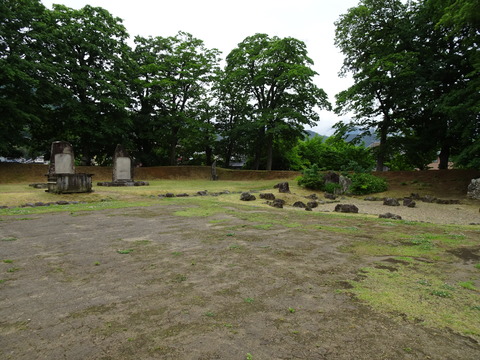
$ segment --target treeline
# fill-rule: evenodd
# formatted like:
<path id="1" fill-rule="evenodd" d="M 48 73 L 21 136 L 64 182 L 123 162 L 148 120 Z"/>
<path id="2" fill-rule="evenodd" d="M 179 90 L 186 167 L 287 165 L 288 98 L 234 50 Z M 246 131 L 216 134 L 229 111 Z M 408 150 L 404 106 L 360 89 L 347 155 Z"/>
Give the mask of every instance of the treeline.
<path id="1" fill-rule="evenodd" d="M 318 109 L 331 109 L 326 93 L 313 82 L 315 74 L 304 43 L 294 38 L 281 38 L 258 34 L 246 38 L 225 57 L 225 66 L 220 66 L 220 51 L 206 48 L 202 40 L 183 32 L 167 37 L 135 37 L 133 48 L 127 44 L 128 34 L 120 19 L 101 8 L 86 6 L 78 11 L 58 4 L 47 10 L 39 0 L 0 0 L 0 156 L 47 155 L 51 142 L 57 140 L 70 141 L 83 164 L 108 164 L 117 142 L 123 144 L 142 165 L 211 164 L 216 158 L 221 166 L 229 167 L 233 161 L 244 160 L 249 169 L 298 169 L 316 164 L 323 168 L 334 166 L 346 170 L 371 168 L 374 160 L 368 149 L 348 144 L 341 139 L 350 124 L 337 124 L 337 136 L 326 142 L 319 140 L 304 140 L 304 127 L 319 122 Z M 411 2 L 408 6 L 396 0 L 364 0 L 337 21 L 336 44 L 345 55 L 343 73 L 352 72 L 355 83 L 351 88 L 337 95 L 337 112 L 349 111 L 355 113 L 351 125 L 376 131 L 381 145 L 374 150 L 378 166 L 425 167 L 441 149 L 441 160 L 455 155 L 458 165 L 468 166 L 477 165 L 479 149 L 478 14 L 472 6 L 479 0 L 443 0 Z"/>

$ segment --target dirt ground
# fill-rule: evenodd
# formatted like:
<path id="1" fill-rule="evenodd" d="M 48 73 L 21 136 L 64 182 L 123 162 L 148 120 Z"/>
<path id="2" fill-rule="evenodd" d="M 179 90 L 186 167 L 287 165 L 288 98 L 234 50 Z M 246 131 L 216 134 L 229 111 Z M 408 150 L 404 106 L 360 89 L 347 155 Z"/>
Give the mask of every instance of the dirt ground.
<path id="1" fill-rule="evenodd" d="M 234 212 L 203 217 L 178 216 L 174 213 L 188 205 L 159 203 L 153 207 L 6 217 L 0 221 L 0 280 L 0 358 L 9 359 L 287 359 L 480 359 L 480 345 L 476 340 L 446 330 L 430 329 L 398 317 L 380 314 L 341 291 L 343 282 L 355 278 L 358 269 L 384 259 L 354 256 L 339 249 L 356 239 L 341 233 L 316 231 L 307 225 L 329 223 L 329 216 L 300 216 L 300 211 L 234 208 Z M 252 212 L 274 211 L 285 225 L 264 227 L 253 220 Z"/>

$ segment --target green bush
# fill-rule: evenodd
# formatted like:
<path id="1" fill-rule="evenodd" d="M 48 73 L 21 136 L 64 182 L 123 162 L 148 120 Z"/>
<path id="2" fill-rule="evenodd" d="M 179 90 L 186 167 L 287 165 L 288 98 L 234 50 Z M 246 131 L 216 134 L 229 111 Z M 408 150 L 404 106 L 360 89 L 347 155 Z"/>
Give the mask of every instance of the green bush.
<path id="1" fill-rule="evenodd" d="M 336 190 L 341 188 L 341 185 L 337 183 L 326 183 L 324 187 L 325 192 L 332 194 L 335 194 Z"/>
<path id="2" fill-rule="evenodd" d="M 314 190 L 324 190 L 324 179 L 322 174 L 320 174 L 318 166 L 316 164 L 309 168 L 305 169 L 303 172 L 303 176 L 298 179 L 298 185 L 302 187 Z"/>
<path id="3" fill-rule="evenodd" d="M 386 181 L 382 178 L 377 177 L 373 175 L 365 173 L 356 173 L 349 176 L 352 181 L 352 185 L 350 187 L 350 193 L 357 195 L 362 195 L 380 192 L 386 191 L 388 187 Z"/>

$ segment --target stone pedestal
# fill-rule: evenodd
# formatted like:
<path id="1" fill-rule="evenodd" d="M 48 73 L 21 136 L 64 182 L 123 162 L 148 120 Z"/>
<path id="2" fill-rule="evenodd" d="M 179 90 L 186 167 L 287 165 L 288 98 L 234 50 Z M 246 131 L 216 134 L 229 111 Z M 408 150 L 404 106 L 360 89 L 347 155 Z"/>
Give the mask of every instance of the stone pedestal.
<path id="1" fill-rule="evenodd" d="M 66 193 L 85 193 L 92 192 L 92 174 L 78 173 L 80 174 L 70 174 L 67 173 L 63 174 L 59 174 L 49 175 L 48 188 L 47 192 L 59 194 Z"/>

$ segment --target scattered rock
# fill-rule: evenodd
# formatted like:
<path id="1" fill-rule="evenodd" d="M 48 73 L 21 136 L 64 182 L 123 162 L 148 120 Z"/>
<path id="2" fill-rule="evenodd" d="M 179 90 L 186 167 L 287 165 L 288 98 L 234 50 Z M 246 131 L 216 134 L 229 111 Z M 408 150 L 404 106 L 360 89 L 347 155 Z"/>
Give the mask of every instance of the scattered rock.
<path id="1" fill-rule="evenodd" d="M 350 213 L 358 213 L 358 207 L 352 204 L 337 204 L 334 210 L 335 212 Z"/>
<path id="2" fill-rule="evenodd" d="M 411 193 L 410 198 L 412 198 L 414 200 L 420 200 L 421 198 L 419 194 L 417 193 Z"/>
<path id="3" fill-rule="evenodd" d="M 6 209 L 9 207 L 7 206 L 2 206 L 4 205 L 0 206 L 0 209 Z"/>
<path id="4" fill-rule="evenodd" d="M 472 179 L 467 189 L 467 197 L 473 199 L 480 200 L 480 178 L 476 179 Z"/>
<path id="5" fill-rule="evenodd" d="M 288 182 L 284 182 L 277 184 L 274 187 L 274 188 L 278 188 L 279 192 L 282 193 L 290 193 L 289 184 Z"/>
<path id="6" fill-rule="evenodd" d="M 316 201 L 312 201 L 307 203 L 307 207 L 308 207 L 312 209 L 318 207 L 318 202 Z"/>
<path id="7" fill-rule="evenodd" d="M 364 201 L 382 201 L 386 198 L 382 198 L 371 196 L 367 196 L 369 197 L 364 198 Z"/>
<path id="8" fill-rule="evenodd" d="M 293 206 L 293 207 L 302 208 L 306 208 L 307 206 L 306 204 L 300 201 L 298 201 L 294 203 Z"/>
<path id="9" fill-rule="evenodd" d="M 176 197 L 186 197 L 190 196 L 186 193 L 180 193 L 182 194 L 177 194 Z"/>
<path id="10" fill-rule="evenodd" d="M 197 194 L 197 195 L 201 196 L 205 196 L 208 195 L 208 191 L 206 190 L 202 191 L 198 191 Z"/>
<path id="11" fill-rule="evenodd" d="M 416 202 L 411 198 L 404 198 L 403 201 L 403 206 L 408 206 L 406 207 L 414 208 L 416 206 Z"/>
<path id="12" fill-rule="evenodd" d="M 387 212 L 387 213 L 379 215 L 379 218 L 383 218 L 396 220 L 400 220 L 403 218 L 399 215 L 398 215 Z"/>
<path id="13" fill-rule="evenodd" d="M 336 195 L 328 193 L 324 193 L 324 197 L 328 199 L 334 200 L 338 197 Z"/>
<path id="14" fill-rule="evenodd" d="M 452 200 L 440 199 L 436 199 L 435 203 L 440 204 L 460 204 L 460 200 Z"/>
<path id="15" fill-rule="evenodd" d="M 308 206 L 304 209 L 307 211 L 312 211 L 312 208 Z"/>
<path id="16" fill-rule="evenodd" d="M 317 194 L 313 193 L 315 194 L 313 194 L 306 196 L 307 199 L 316 200 L 318 200 L 318 198 Z"/>
<path id="17" fill-rule="evenodd" d="M 260 195 L 259 195 L 261 199 L 271 200 L 275 200 L 275 195 L 272 193 L 260 193 Z"/>
<path id="18" fill-rule="evenodd" d="M 422 197 L 421 196 L 420 200 L 427 203 L 432 203 L 436 201 L 437 199 L 438 198 L 428 195 L 426 195 Z"/>
<path id="19" fill-rule="evenodd" d="M 399 201 L 395 198 L 385 198 L 383 202 L 383 205 L 390 206 L 400 206 L 400 205 Z"/>
<path id="20" fill-rule="evenodd" d="M 278 208 L 283 208 L 283 206 L 285 203 L 286 202 L 282 199 L 276 199 L 272 201 L 268 201 L 267 204 L 273 207 Z"/>
<path id="21" fill-rule="evenodd" d="M 256 200 L 256 197 L 253 195 L 247 192 L 245 192 L 241 194 L 240 200 L 243 201 L 252 201 Z"/>
<path id="22" fill-rule="evenodd" d="M 34 205 L 38 207 L 47 206 L 45 203 L 41 202 L 36 202 Z"/>
<path id="23" fill-rule="evenodd" d="M 68 205 L 69 203 L 68 201 L 60 200 L 61 201 L 57 201 L 56 204 L 59 205 Z"/>
<path id="24" fill-rule="evenodd" d="M 166 192 L 165 197 L 170 198 L 175 197 L 175 194 L 171 193 L 167 193 Z"/>

